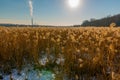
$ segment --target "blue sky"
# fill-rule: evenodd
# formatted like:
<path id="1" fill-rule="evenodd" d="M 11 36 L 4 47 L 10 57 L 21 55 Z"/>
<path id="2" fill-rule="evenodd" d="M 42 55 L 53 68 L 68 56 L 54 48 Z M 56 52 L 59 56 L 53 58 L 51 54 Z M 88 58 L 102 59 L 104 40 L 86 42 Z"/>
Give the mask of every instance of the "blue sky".
<path id="1" fill-rule="evenodd" d="M 69 7 L 68 2 L 68 0 L 33 0 L 33 8 L 34 24 L 49 25 L 71 25 L 80 24 L 85 20 L 89 20 L 91 18 L 95 18 L 97 19 L 108 16 L 108 15 L 112 15 L 119 14 L 120 12 L 120 0 L 80 0 L 82 1 L 82 5 L 74 9 Z M 30 24 L 30 18 L 31 20 L 29 6 L 28 1 L 29 0 L 0 0 L 0 23 L 8 23 L 25 24 Z"/>

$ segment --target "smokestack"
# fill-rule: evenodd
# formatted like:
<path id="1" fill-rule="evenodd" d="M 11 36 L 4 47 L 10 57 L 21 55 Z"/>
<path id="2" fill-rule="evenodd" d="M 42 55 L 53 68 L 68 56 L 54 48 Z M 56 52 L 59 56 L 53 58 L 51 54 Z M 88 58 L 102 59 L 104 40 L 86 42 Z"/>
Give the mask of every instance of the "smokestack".
<path id="1" fill-rule="evenodd" d="M 29 5 L 30 11 L 31 21 L 31 25 L 33 28 L 33 4 L 32 0 L 29 0 Z"/>
<path id="2" fill-rule="evenodd" d="M 33 25 L 33 16 L 31 19 L 31 25 L 33 28 L 34 23 Z"/>

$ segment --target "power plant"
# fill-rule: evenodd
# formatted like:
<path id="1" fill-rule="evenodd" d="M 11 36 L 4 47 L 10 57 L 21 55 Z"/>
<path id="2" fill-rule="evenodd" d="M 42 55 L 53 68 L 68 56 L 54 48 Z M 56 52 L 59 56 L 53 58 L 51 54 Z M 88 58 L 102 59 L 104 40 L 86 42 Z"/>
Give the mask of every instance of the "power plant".
<path id="1" fill-rule="evenodd" d="M 31 19 L 31 25 L 33 28 L 34 23 L 33 20 L 33 16 Z"/>

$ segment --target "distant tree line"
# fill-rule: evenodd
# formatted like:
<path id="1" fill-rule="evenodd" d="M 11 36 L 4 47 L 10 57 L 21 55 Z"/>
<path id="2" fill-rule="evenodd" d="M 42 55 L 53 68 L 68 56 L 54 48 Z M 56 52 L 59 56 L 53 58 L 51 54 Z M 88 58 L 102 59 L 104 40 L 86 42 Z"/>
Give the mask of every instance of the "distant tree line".
<path id="1" fill-rule="evenodd" d="M 45 25 L 31 25 L 19 24 L 9 24 L 5 23 L 7 24 L 0 24 L 0 28 L 1 26 L 4 27 L 2 26 L 7 27 L 55 27 L 57 26 Z"/>
<path id="2" fill-rule="evenodd" d="M 82 21 L 84 22 L 80 25 L 82 26 L 108 26 L 112 23 L 115 23 L 117 25 L 115 26 L 120 26 L 120 14 L 112 16 L 108 16 L 101 19 L 97 19 L 91 18 L 93 19 Z"/>

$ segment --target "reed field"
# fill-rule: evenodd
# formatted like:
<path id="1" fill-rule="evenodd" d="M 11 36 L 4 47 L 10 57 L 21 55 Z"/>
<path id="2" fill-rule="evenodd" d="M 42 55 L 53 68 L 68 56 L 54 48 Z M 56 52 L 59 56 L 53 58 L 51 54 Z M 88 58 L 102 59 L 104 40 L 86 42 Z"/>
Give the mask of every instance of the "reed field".
<path id="1" fill-rule="evenodd" d="M 47 69 L 57 74 L 54 80 L 67 80 L 67 79 L 60 78 L 66 75 L 67 75 L 69 80 L 120 80 L 120 27 L 69 27 L 71 28 L 65 27 L 60 28 L 56 27 L 41 27 L 37 28 L 33 27 L 25 27 L 19 28 L 21 27 L 0 27 L 0 73 L 5 74 L 11 74 L 11 70 L 15 68 L 20 72 L 22 70 L 23 66 L 28 64 L 32 65 L 35 69 L 39 69 L 39 70 L 43 69 Z M 55 72 L 58 71 L 59 73 Z"/>

